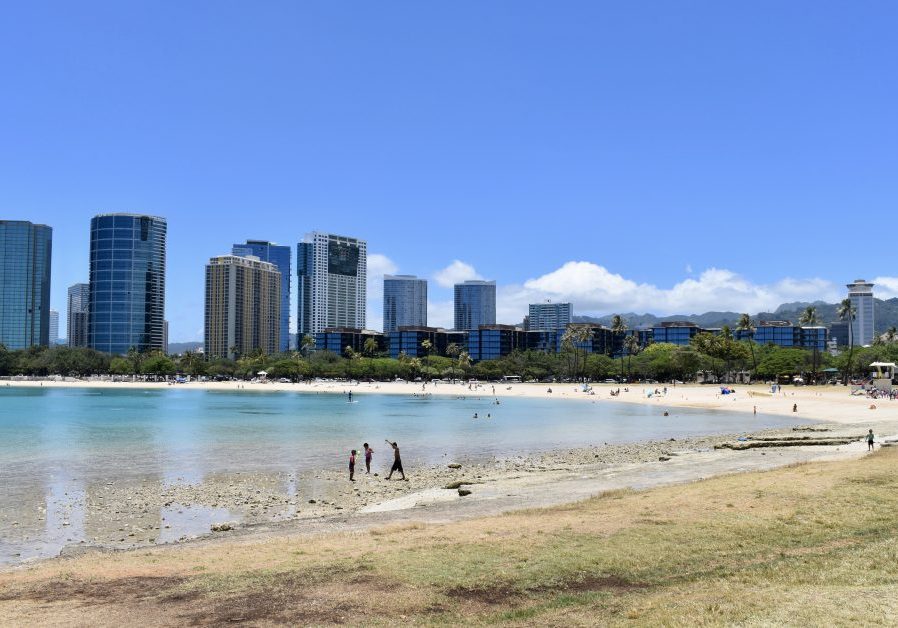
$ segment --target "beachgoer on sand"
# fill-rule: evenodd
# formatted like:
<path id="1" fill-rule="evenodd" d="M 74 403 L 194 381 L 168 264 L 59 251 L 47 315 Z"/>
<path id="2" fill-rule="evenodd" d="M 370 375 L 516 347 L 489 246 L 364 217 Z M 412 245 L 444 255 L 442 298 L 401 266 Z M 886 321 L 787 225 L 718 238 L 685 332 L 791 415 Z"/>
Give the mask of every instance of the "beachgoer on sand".
<path id="1" fill-rule="evenodd" d="M 350 481 L 354 481 L 354 477 L 355 459 L 357 452 L 354 448 L 350 453 L 349 464 L 349 477 Z"/>
<path id="2" fill-rule="evenodd" d="M 406 479 L 402 465 L 399 448 L 397 442 L 392 442 L 387 439 L 384 440 L 394 449 L 394 462 L 391 468 L 390 472 L 386 478 L 387 480 L 391 479 L 393 472 L 398 471 L 402 476 L 401 480 L 406 480 Z"/>
<path id="3" fill-rule="evenodd" d="M 370 474 L 370 468 L 372 457 L 373 451 L 374 450 L 370 448 L 368 443 L 364 443 L 363 447 L 364 447 L 365 460 L 366 468 L 366 474 Z"/>
<path id="4" fill-rule="evenodd" d="M 874 449 L 874 434 L 872 429 L 871 428 L 868 432 L 868 433 L 866 438 L 868 446 L 868 451 L 870 451 Z"/>

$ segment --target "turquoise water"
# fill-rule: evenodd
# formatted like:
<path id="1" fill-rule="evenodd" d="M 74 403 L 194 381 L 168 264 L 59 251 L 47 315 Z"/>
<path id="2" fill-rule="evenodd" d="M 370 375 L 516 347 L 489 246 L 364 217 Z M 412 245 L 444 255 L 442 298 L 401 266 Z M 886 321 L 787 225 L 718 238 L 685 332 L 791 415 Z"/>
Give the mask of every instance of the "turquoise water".
<path id="1" fill-rule="evenodd" d="M 198 480 L 207 473 L 263 470 L 300 472 L 315 468 L 343 466 L 351 448 L 360 449 L 365 440 L 376 450 L 375 464 L 389 462 L 383 439 L 398 439 L 406 466 L 438 462 L 448 458 L 503 456 L 544 450 L 749 430 L 795 424 L 794 418 L 673 409 L 670 417 L 663 417 L 664 406 L 564 400 L 509 398 L 494 406 L 489 398 L 358 394 L 351 404 L 342 395 L 289 392 L 208 391 L 173 388 L 159 390 L 55 389 L 0 388 L 0 476 L 7 488 L 18 481 L 59 473 L 95 479 L 150 475 L 169 479 Z"/>
<path id="2" fill-rule="evenodd" d="M 317 495 L 313 470 L 345 467 L 349 450 L 370 441 L 376 451 L 372 471 L 385 471 L 393 459 L 383 439 L 398 439 L 407 471 L 413 474 L 416 465 L 496 456 L 501 458 L 539 451 L 722 432 L 737 432 L 797 423 L 793 418 L 677 409 L 664 418 L 664 406 L 613 403 L 608 401 L 507 398 L 498 405 L 460 389 L 467 397 L 357 394 L 352 404 L 343 395 L 302 392 L 207 391 L 185 388 L 156 389 L 36 388 L 0 387 L 0 565 L 55 555 L 67 547 L 91 542 L 123 547 L 207 534 L 212 522 L 240 520 L 241 514 L 224 509 L 211 495 L 207 501 L 149 506 L 133 493 L 134 486 L 215 484 L 215 478 L 279 477 L 282 502 Z"/>

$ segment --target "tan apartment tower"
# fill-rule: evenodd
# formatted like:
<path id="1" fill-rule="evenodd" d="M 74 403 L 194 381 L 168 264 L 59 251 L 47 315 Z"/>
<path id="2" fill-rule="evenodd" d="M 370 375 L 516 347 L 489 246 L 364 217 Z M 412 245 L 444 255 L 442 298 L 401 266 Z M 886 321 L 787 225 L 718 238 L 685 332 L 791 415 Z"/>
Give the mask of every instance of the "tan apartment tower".
<path id="1" fill-rule="evenodd" d="M 274 264 L 261 261 L 258 257 L 227 255 L 211 258 L 206 268 L 205 323 L 205 354 L 208 359 L 226 358 L 233 359 L 260 351 L 265 354 L 273 354 L 279 350 L 280 341 L 281 273 Z"/>

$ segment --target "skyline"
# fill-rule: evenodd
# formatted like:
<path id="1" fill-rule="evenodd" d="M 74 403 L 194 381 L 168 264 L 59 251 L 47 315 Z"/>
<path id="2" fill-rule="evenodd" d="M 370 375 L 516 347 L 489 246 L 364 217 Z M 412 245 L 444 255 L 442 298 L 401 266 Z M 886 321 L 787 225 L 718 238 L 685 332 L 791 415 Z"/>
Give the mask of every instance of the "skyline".
<path id="1" fill-rule="evenodd" d="M 497 285 L 497 324 L 519 324 L 527 314 L 530 304 L 550 302 L 572 302 L 578 316 L 602 316 L 617 313 L 653 314 L 661 317 L 680 314 L 687 317 L 711 311 L 744 311 L 753 315 L 762 311 L 773 311 L 780 305 L 794 301 L 823 302 L 838 302 L 847 297 L 846 287 L 854 281 L 840 283 L 817 279 L 803 284 L 788 279 L 773 286 L 754 285 L 730 271 L 709 268 L 697 280 L 688 279 L 668 289 L 662 289 L 650 284 L 637 284 L 590 262 L 576 262 L 520 285 Z M 383 275 L 395 274 L 381 270 L 395 267 L 391 259 L 381 254 L 368 254 L 368 329 L 382 330 Z M 470 281 L 485 281 L 473 267 L 455 259 L 451 264 L 428 277 L 420 278 L 451 291 L 455 285 Z M 439 304 L 428 298 L 428 326 L 453 329 L 454 300 Z M 874 297 L 878 299 L 898 298 L 898 277 L 878 277 L 868 282 L 874 285 Z M 588 299 L 606 290 L 607 303 L 617 303 L 619 307 L 604 310 L 579 307 L 577 298 L 584 296 Z M 197 338 L 169 339 L 173 343 L 203 341 L 202 325 Z M 59 311 L 61 318 L 68 320 L 67 307 L 60 307 L 51 299 L 51 308 Z M 637 304 L 653 301 L 663 304 L 656 309 L 640 309 Z M 297 290 L 294 285 L 291 295 L 291 311 L 295 312 Z M 715 300 L 715 288 L 726 288 L 723 300 Z M 762 304 L 754 307 L 738 307 L 726 306 L 721 303 Z M 704 303 L 703 309 L 686 310 L 689 303 Z M 295 316 L 291 316 L 290 334 L 296 333 Z M 62 302 L 67 306 L 69 286 L 63 286 L 67 298 Z M 583 276 L 591 276 L 596 282 L 582 281 Z M 372 303 L 379 305 L 380 310 L 372 312 Z M 371 272 L 371 261 L 375 263 L 376 275 Z M 172 315 L 167 306 L 166 321 Z M 436 312 L 438 322 L 430 322 Z M 204 296 L 205 290 L 200 286 L 200 295 Z M 372 317 L 376 318 L 378 324 L 372 324 Z"/>
<path id="2" fill-rule="evenodd" d="M 368 327 L 380 327 L 382 274 L 414 274 L 429 280 L 429 323 L 451 327 L 453 281 L 480 278 L 498 281 L 497 321 L 520 322 L 530 301 L 573 301 L 578 314 L 599 315 L 623 311 L 688 314 L 713 309 L 756 312 L 793 300 L 837 300 L 856 276 L 874 281 L 878 298 L 898 297 L 898 276 L 887 222 L 898 198 L 898 125 L 893 114 L 898 87 L 888 79 L 898 46 L 891 32 L 898 6 L 880 1 L 852 7 L 805 2 L 725 6 L 709 2 L 621 6 L 573 1 L 560 9 L 527 2 L 448 8 L 400 2 L 383 6 L 273 3 L 251 8 L 205 4 L 177 5 L 90 3 L 10 6 L 0 34 L 7 99 L 0 103 L 0 217 L 50 225 L 55 230 L 51 306 L 63 313 L 68 285 L 88 280 L 89 219 L 100 212 L 131 212 L 165 216 L 170 226 L 167 298 L 172 342 L 199 340 L 203 323 L 203 269 L 208 260 L 250 237 L 293 247 L 309 231 L 344 233 L 369 242 Z"/>

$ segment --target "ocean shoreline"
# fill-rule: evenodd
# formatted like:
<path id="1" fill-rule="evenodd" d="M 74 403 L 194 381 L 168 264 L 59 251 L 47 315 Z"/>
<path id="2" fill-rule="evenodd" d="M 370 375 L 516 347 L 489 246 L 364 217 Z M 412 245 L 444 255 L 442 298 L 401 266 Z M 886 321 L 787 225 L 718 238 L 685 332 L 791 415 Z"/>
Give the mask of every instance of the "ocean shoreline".
<path id="1" fill-rule="evenodd" d="M 481 460 L 460 458 L 461 469 L 449 469 L 445 463 L 408 469 L 411 482 L 386 481 L 379 475 L 365 476 L 362 463 L 357 483 L 350 484 L 345 472 L 334 467 L 297 477 L 269 472 L 217 474 L 198 485 L 114 480 L 85 498 L 83 509 L 96 532 L 82 542 L 62 543 L 61 556 L 93 551 L 131 551 L 277 534 L 317 534 L 419 520 L 438 521 L 474 518 L 524 508 L 543 507 L 573 502 L 610 490 L 658 486 L 812 460 L 864 455 L 864 444 L 817 447 L 793 447 L 782 450 L 732 452 L 713 449 L 714 445 L 738 437 L 733 434 L 557 449 L 526 456 L 508 456 L 503 459 Z M 596 395 L 582 394 L 570 385 L 553 386 L 552 399 L 641 403 L 679 407 L 695 407 L 724 412 L 748 412 L 746 406 L 781 407 L 799 403 L 805 408 L 796 418 L 817 422 L 832 435 L 860 435 L 868 425 L 887 435 L 898 433 L 898 403 L 885 401 L 863 419 L 852 417 L 864 408 L 859 398 L 835 400 L 831 390 L 800 389 L 781 397 L 763 396 L 763 387 L 737 387 L 737 395 L 720 395 L 708 387 L 677 386 L 662 398 L 647 397 L 635 387 L 617 397 L 609 397 L 610 386 L 595 387 Z M 392 383 L 386 386 L 359 384 L 352 388 L 358 394 L 421 394 L 414 384 Z M 495 396 L 548 397 L 544 386 L 515 384 L 496 388 Z M 348 382 L 320 382 L 319 390 L 304 389 L 306 385 L 280 385 L 296 392 L 342 394 Z M 0 567 L 0 571 L 23 568 L 58 557 L 21 556 Z M 187 385 L 194 390 L 284 391 L 276 386 L 257 384 L 246 388 Z M 841 420 L 815 420 L 807 410 L 827 405 Z M 191 531 L 177 538 L 166 536 L 169 516 Z M 434 387 L 436 394 L 460 395 L 468 389 L 447 384 Z M 463 487 L 472 494 L 464 496 L 444 487 L 454 482 L 470 482 Z M 756 431 L 759 436 L 789 433 L 788 427 Z M 88 388 L 121 388 L 122 384 L 96 383 Z M 211 523 L 228 525 L 227 532 L 211 532 Z M 128 388 L 167 388 L 166 384 L 124 386 Z M 491 384 L 473 394 L 492 396 Z M 306 487 L 317 486 L 312 499 Z M 86 387 L 66 381 L 64 387 Z M 282 491 L 292 483 L 294 494 Z M 791 415 L 780 411 L 776 415 L 785 419 Z M 197 520 L 185 526 L 187 517 Z"/>

